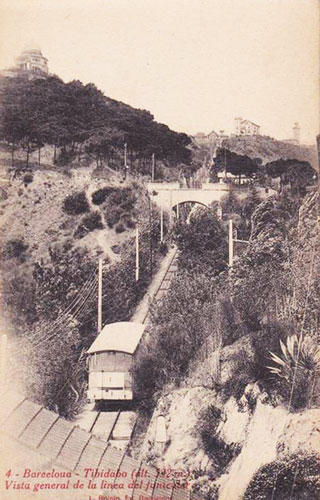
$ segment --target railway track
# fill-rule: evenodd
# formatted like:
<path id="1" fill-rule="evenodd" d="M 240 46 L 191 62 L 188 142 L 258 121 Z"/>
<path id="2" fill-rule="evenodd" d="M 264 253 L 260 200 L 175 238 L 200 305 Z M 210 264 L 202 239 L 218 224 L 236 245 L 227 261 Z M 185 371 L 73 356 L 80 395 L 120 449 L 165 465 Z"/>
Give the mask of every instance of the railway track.
<path id="1" fill-rule="evenodd" d="M 112 446 L 124 451 L 129 442 L 134 429 L 137 417 L 136 412 L 130 409 L 121 408 L 114 405 L 108 409 L 102 410 L 98 409 L 95 403 L 87 403 L 82 411 L 77 417 L 75 424 L 84 430 L 98 437 L 109 441 Z M 167 255 L 163 260 L 160 267 L 146 293 L 131 319 L 131 321 L 139 322 L 145 324 L 149 323 L 150 317 L 149 313 L 150 305 L 150 301 L 158 300 L 164 297 L 169 290 L 171 281 L 177 270 L 177 263 L 178 251 L 177 247 L 173 247 L 169 251 Z"/>

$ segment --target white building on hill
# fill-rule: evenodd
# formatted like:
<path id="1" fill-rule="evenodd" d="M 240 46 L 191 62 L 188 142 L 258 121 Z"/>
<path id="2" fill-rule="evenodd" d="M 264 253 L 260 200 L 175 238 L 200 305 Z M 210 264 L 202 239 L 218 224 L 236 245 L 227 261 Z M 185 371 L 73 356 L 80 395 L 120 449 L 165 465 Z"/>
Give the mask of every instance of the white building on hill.
<path id="1" fill-rule="evenodd" d="M 243 136 L 250 135 L 259 135 L 260 133 L 260 126 L 248 120 L 241 117 L 237 117 L 236 119 L 235 117 L 235 135 L 238 136 L 245 135 Z"/>
<path id="2" fill-rule="evenodd" d="M 43 56 L 40 47 L 34 44 L 25 48 L 20 55 L 15 60 L 15 65 L 11 67 L 0 72 L 1 76 L 10 77 L 14 77 L 22 74 L 27 76 L 28 78 L 41 77 L 46 77 L 49 73 L 48 66 L 48 62 L 47 58 Z"/>

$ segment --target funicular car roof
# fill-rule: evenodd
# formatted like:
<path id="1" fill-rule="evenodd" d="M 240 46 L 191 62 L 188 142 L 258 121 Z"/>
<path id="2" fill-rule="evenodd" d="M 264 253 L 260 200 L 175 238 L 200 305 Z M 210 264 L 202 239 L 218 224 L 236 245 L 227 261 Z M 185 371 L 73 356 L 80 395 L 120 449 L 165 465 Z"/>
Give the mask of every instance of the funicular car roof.
<path id="1" fill-rule="evenodd" d="M 105 325 L 98 336 L 90 347 L 87 352 L 89 354 L 108 351 L 118 351 L 133 354 L 138 346 L 144 332 L 146 325 L 140 323 L 130 322 L 119 322 Z"/>

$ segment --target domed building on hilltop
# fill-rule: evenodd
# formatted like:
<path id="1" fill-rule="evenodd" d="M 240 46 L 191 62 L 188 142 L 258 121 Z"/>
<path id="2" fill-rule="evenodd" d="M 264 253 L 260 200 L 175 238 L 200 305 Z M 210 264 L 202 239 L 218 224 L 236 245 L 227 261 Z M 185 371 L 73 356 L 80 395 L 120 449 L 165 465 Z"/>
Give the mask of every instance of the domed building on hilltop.
<path id="1" fill-rule="evenodd" d="M 40 47 L 36 45 L 31 46 L 33 47 L 29 47 L 24 50 L 19 57 L 16 58 L 16 67 L 17 69 L 44 73 L 48 74 L 48 60 L 42 54 Z"/>
<path id="2" fill-rule="evenodd" d="M 48 59 L 44 57 L 39 46 L 36 44 L 32 44 L 24 49 L 20 55 L 15 60 L 15 66 L 5 70 L 1 71 L 1 76 L 12 77 L 24 74 L 30 79 L 35 77 L 39 78 L 44 77 L 49 74 L 48 65 Z"/>

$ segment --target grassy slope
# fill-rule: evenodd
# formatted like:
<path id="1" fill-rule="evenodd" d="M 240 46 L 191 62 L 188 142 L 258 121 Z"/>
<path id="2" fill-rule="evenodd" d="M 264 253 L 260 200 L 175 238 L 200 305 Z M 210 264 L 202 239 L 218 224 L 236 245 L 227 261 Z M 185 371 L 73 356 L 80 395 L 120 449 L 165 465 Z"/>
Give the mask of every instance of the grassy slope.
<path id="1" fill-rule="evenodd" d="M 23 181 L 24 173 L 20 173 L 5 190 L 8 198 L 0 202 L 0 214 L 2 221 L 2 243 L 12 239 L 22 239 L 28 246 L 28 253 L 33 261 L 42 258 L 45 262 L 48 255 L 48 250 L 51 245 L 63 243 L 69 239 L 73 239 L 73 246 L 85 246 L 93 256 L 102 253 L 111 260 L 116 260 L 117 256 L 111 249 L 112 245 L 120 244 L 133 234 L 133 230 L 127 230 L 119 235 L 105 223 L 103 229 L 93 231 L 83 238 L 74 240 L 74 234 L 83 215 L 68 215 L 63 210 L 63 200 L 73 192 L 85 191 L 90 205 L 90 211 L 100 211 L 103 221 L 105 222 L 105 212 L 102 206 L 97 206 L 91 203 L 91 194 L 96 190 L 105 186 L 112 186 L 117 187 L 124 186 L 118 173 L 109 171 L 107 178 L 96 178 L 93 172 L 93 168 L 88 167 L 75 169 L 66 175 L 66 169 L 63 171 L 47 164 L 46 167 L 34 167 L 32 171 L 33 181 L 26 187 Z M 0 162 L 5 165 L 6 155 L 2 153 Z"/>

